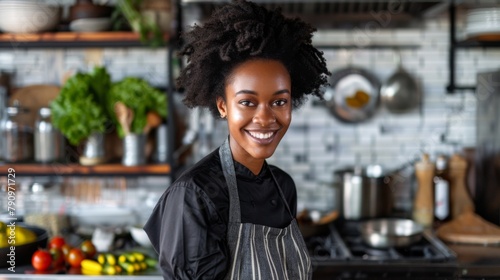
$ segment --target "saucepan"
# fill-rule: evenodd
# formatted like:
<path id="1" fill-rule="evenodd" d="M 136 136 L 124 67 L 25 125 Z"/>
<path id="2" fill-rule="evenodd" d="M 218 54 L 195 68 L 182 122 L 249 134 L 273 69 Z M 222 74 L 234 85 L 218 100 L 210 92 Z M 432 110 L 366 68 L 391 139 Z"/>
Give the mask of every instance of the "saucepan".
<path id="1" fill-rule="evenodd" d="M 422 237 L 424 229 L 422 225 L 410 219 L 394 218 L 384 218 L 382 219 L 374 219 L 362 221 L 359 226 L 362 238 L 365 243 L 371 247 L 376 248 L 384 249 L 392 247 L 404 247 L 419 241 Z"/>

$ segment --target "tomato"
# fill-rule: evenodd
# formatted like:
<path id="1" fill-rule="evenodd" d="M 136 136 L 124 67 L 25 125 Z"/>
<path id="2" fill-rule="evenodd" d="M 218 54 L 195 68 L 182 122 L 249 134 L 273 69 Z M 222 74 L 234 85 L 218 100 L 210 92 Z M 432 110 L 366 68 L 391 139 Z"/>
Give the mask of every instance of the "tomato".
<path id="1" fill-rule="evenodd" d="M 58 248 L 50 248 L 50 250 L 49 251 L 52 257 L 54 267 L 59 267 L 64 265 L 65 264 L 65 260 L 64 255 L 62 249 Z"/>
<path id="2" fill-rule="evenodd" d="M 82 250 L 86 257 L 87 258 L 91 259 L 96 255 L 97 251 L 93 243 L 89 240 L 84 240 L 86 241 L 83 241 L 80 247 L 81 251 Z"/>
<path id="3" fill-rule="evenodd" d="M 48 250 L 38 249 L 32 256 L 32 261 L 31 259 L 32 264 L 35 269 L 40 271 L 44 271 L 49 269 L 52 263 L 52 257 Z"/>
<path id="4" fill-rule="evenodd" d="M 80 267 L 80 265 L 83 259 L 85 259 L 85 255 L 81 249 L 77 248 L 72 248 L 69 253 L 68 258 L 68 260 L 67 260 L 71 267 Z"/>
<path id="5" fill-rule="evenodd" d="M 61 249 L 64 244 L 66 244 L 65 239 L 63 237 L 59 236 L 55 236 L 51 238 L 49 242 L 49 249 L 52 248 L 57 248 Z"/>
<path id="6" fill-rule="evenodd" d="M 69 244 L 64 244 L 61 249 L 62 250 L 65 261 L 67 262 L 68 260 L 69 253 L 72 248 Z"/>

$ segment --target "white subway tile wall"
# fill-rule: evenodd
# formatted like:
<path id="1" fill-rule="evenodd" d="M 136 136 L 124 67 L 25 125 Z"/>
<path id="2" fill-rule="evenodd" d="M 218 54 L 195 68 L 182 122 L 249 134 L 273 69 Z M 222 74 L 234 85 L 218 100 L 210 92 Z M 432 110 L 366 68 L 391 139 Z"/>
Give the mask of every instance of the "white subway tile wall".
<path id="1" fill-rule="evenodd" d="M 296 182 L 300 207 L 311 207 L 323 209 L 332 207 L 334 191 L 331 187 L 334 171 L 357 163 L 366 164 L 377 162 L 389 170 L 397 168 L 425 152 L 434 157 L 438 153 L 449 154 L 462 148 L 475 145 L 475 122 L 476 100 L 473 92 L 462 92 L 452 95 L 446 93 L 449 71 L 448 67 L 449 31 L 448 14 L 442 14 L 438 18 L 426 19 L 421 28 L 363 31 L 363 29 L 348 31 L 322 31 L 323 36 L 313 39 L 320 44 L 358 44 L 388 42 L 392 44 L 418 44 L 417 48 L 400 48 L 403 67 L 420 82 L 424 96 L 421 108 L 407 114 L 393 115 L 382 107 L 373 118 L 363 123 L 355 124 L 345 124 L 336 119 L 320 101 L 313 98 L 294 113 L 292 125 L 275 154 L 268 161 L 289 172 Z M 0 51 L 0 69 L 15 70 L 15 86 L 22 86 L 37 83 L 60 84 L 65 74 L 92 67 L 86 63 L 85 49 L 26 50 L 14 48 Z M 167 81 L 167 62 L 166 51 L 141 48 L 118 49 L 114 48 L 102 51 L 102 61 L 108 68 L 115 81 L 127 76 L 136 76 L 144 78 L 156 86 L 165 86 Z M 397 69 L 397 49 L 369 49 L 361 48 L 345 50 L 323 48 L 329 69 L 333 71 L 349 65 L 365 68 L 379 78 L 382 83 Z M 459 85 L 475 85 L 477 72 L 498 69 L 500 65 L 500 49 L 460 49 L 457 53 L 456 79 Z M 414 186 L 411 172 L 407 172 L 403 186 L 396 191 L 396 207 L 408 208 Z M 217 122 L 214 143 L 219 143 L 226 135 L 225 122 Z M 459 36 L 464 24 L 458 23 Z"/>

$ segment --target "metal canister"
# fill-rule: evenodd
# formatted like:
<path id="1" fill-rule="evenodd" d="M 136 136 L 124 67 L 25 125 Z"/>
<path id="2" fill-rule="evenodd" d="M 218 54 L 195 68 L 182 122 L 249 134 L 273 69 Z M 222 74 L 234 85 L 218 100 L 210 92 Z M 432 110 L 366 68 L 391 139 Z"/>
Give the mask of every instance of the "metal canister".
<path id="1" fill-rule="evenodd" d="M 31 125 L 22 121 L 25 114 L 29 113 L 29 110 L 16 104 L 16 105 L 6 108 L 6 113 L 3 119 L 0 123 L 0 135 L 2 148 L 0 150 L 2 153 L 1 158 L 8 162 L 18 162 L 32 160 L 33 158 L 33 129 Z"/>
<path id="2" fill-rule="evenodd" d="M 168 159 L 168 128 L 167 124 L 162 124 L 156 128 L 156 143 L 155 150 L 153 156 L 153 158 L 154 162 L 159 163 L 167 163 Z"/>
<path id="3" fill-rule="evenodd" d="M 122 164 L 126 166 L 133 166 L 142 165 L 146 163 L 145 150 L 146 136 L 143 134 L 134 134 L 132 133 L 125 136 L 123 140 L 123 153 Z"/>
<path id="4" fill-rule="evenodd" d="M 63 158 L 65 149 L 65 141 L 63 135 L 52 125 L 51 120 L 51 109 L 47 107 L 40 108 L 38 117 L 35 123 L 34 134 L 34 155 L 35 161 L 44 163 L 57 161 Z"/>

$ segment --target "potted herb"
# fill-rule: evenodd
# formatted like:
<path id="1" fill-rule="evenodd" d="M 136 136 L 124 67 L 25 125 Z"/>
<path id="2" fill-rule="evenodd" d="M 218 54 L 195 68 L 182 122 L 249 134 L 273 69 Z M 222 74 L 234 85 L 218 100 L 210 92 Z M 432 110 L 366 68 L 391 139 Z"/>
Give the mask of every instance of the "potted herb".
<path id="1" fill-rule="evenodd" d="M 111 85 L 111 81 L 110 76 L 104 67 L 95 67 L 92 72 L 86 73 L 80 72 L 69 78 L 65 83 L 58 96 L 50 105 L 52 112 L 52 120 L 53 124 L 68 140 L 73 145 L 78 145 L 85 142 L 84 150 L 83 154 L 80 158 L 80 163 L 87 165 L 102 163 L 104 160 L 104 150 L 103 146 L 104 142 L 103 134 L 110 119 L 106 111 L 105 104 L 106 97 Z"/>
<path id="2" fill-rule="evenodd" d="M 165 93 L 158 90 L 153 87 L 146 81 L 140 78 L 132 77 L 127 77 L 120 81 L 113 84 L 109 92 L 107 109 L 116 125 L 118 134 L 124 140 L 124 153 L 122 161 L 123 165 L 137 165 L 145 163 L 145 152 L 144 152 L 146 137 L 150 130 L 160 124 L 163 118 L 167 117 L 167 101 Z"/>
<path id="3" fill-rule="evenodd" d="M 151 47 L 157 47 L 164 46 L 165 44 L 163 32 L 160 27 L 158 23 L 153 19 L 145 15 L 142 11 L 141 7 L 143 3 L 143 0 L 122 0 L 118 2 L 117 9 L 124 17 L 127 21 L 133 31 L 139 33 L 141 42 L 150 46 Z"/>

